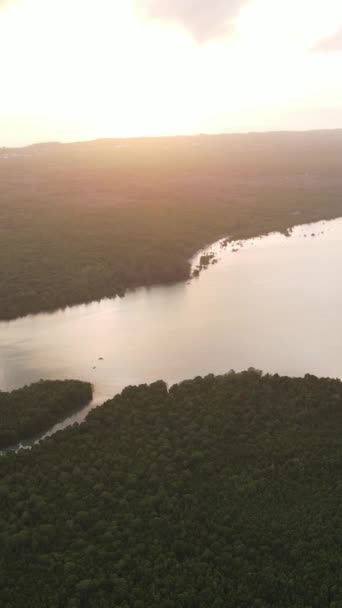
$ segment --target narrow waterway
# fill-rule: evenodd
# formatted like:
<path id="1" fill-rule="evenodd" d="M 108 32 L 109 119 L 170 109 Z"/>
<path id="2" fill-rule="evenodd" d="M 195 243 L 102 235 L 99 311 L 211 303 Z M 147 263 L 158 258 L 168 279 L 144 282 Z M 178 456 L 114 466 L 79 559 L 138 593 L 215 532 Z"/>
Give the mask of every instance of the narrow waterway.
<path id="1" fill-rule="evenodd" d="M 342 377 L 342 283 L 339 276 L 342 263 L 342 219 L 296 227 L 290 236 L 275 234 L 238 243 L 230 243 L 225 247 L 219 242 L 207 250 L 216 254 L 216 262 L 187 283 L 138 289 L 122 298 L 108 299 L 47 314 L 40 314 L 0 324 L 0 390 L 10 390 L 38 380 L 72 378 L 90 381 L 94 384 L 94 403 L 56 428 L 83 419 L 89 408 L 104 401 L 131 384 L 148 383 L 161 378 L 170 383 L 208 373 L 223 373 L 232 368 L 238 371 L 253 366 L 268 372 L 292 375 L 302 375 L 308 372 L 319 376 Z M 196 267 L 202 251 L 193 262 Z"/>

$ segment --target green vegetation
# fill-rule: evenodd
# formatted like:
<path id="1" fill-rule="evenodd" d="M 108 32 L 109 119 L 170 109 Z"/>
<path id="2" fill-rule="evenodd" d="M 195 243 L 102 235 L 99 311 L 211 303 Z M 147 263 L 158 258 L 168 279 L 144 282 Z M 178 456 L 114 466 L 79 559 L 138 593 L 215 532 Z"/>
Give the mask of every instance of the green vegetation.
<path id="1" fill-rule="evenodd" d="M 259 134 L 128 140 L 110 140 L 77 144 L 34 146 L 20 150 L 20 155 L 14 156 L 11 150 L 0 150 L 0 320 L 125 293 L 127 288 L 186 279 L 189 275 L 188 259 L 201 247 L 225 236 L 240 238 L 264 234 L 274 230 L 284 231 L 295 224 L 336 217 L 342 214 L 342 178 L 341 173 L 342 131 Z"/>
<path id="2" fill-rule="evenodd" d="M 0 603 L 2 608 L 257 608 L 336 608 L 342 604 L 342 479 L 342 384 L 339 380 L 318 379 L 309 375 L 301 379 L 272 376 L 250 370 L 241 374 L 213 375 L 180 383 L 168 390 L 163 382 L 125 389 L 122 394 L 90 413 L 85 423 L 54 435 L 28 453 L 10 454 L 0 459 Z"/>
<path id="3" fill-rule="evenodd" d="M 5 447 L 12 446 L 25 439 L 31 438 L 47 430 L 55 424 L 65 418 L 73 412 L 89 403 L 92 398 L 92 389 L 91 384 L 72 380 L 64 381 L 43 381 L 6 393 L 0 391 L 0 449 Z"/>

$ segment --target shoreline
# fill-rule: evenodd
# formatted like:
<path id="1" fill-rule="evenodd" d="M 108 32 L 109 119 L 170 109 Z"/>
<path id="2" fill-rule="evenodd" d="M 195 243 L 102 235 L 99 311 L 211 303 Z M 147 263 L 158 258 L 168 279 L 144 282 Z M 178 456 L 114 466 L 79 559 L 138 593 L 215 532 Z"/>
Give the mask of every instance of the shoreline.
<path id="1" fill-rule="evenodd" d="M 233 233 L 229 235 L 223 234 L 216 240 L 202 246 L 193 253 L 187 260 L 189 271 L 187 276 L 178 280 L 162 282 L 138 284 L 132 287 L 128 287 L 111 296 L 105 296 L 94 299 L 85 300 L 68 304 L 62 307 L 56 307 L 42 309 L 17 316 L 5 318 L 0 317 L 0 330 L 2 324 L 8 324 L 30 318 L 34 318 L 39 315 L 48 315 L 73 309 L 84 305 L 88 305 L 118 298 L 125 298 L 128 294 L 133 293 L 140 289 L 148 289 L 156 287 L 167 287 L 186 283 L 197 277 L 193 275 L 193 268 L 194 262 L 201 254 L 205 254 L 210 249 L 216 246 L 223 241 L 227 241 L 231 244 L 243 243 L 253 239 L 265 238 L 273 234 L 278 234 L 290 237 L 293 230 L 302 226 L 311 226 L 323 222 L 330 222 L 342 219 L 342 215 L 338 215 L 333 217 L 326 217 L 316 220 L 291 224 L 287 228 L 276 229 L 261 233 L 257 232 L 255 233 L 251 232 L 246 236 L 237 235 Z M 207 264 L 202 270 L 208 267 L 211 264 Z"/>

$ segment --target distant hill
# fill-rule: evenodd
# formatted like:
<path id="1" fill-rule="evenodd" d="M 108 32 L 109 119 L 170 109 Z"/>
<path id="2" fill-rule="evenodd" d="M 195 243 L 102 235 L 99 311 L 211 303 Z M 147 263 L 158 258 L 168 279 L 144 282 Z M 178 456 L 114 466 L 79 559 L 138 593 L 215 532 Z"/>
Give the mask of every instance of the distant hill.
<path id="1" fill-rule="evenodd" d="M 209 163 L 208 153 L 223 156 L 222 160 L 235 159 L 234 163 L 228 172 L 241 171 L 248 168 L 248 164 L 252 158 L 255 164 L 254 171 L 260 170 L 263 166 L 263 162 L 270 162 L 269 154 L 276 151 L 276 157 L 271 160 L 276 166 L 284 163 L 284 169 L 291 170 L 294 160 L 298 163 L 307 165 L 308 170 L 313 170 L 319 160 L 326 164 L 326 159 L 319 157 L 324 149 L 327 152 L 330 160 L 334 160 L 333 165 L 336 166 L 336 161 L 341 162 L 341 157 L 334 158 L 335 154 L 341 155 L 342 145 L 342 128 L 333 130 L 299 131 L 259 132 L 209 135 L 205 134 L 189 136 L 172 136 L 128 138 L 108 138 L 89 141 L 68 143 L 52 142 L 36 143 L 22 148 L 6 148 L 7 151 L 40 154 L 58 153 L 67 157 L 81 151 L 91 156 L 101 152 L 105 153 L 110 156 L 119 150 L 126 149 L 136 153 L 161 152 L 175 161 L 173 154 L 181 149 L 186 152 L 188 157 L 201 157 Z M 254 154 L 259 149 L 262 153 L 263 157 L 255 158 Z M 286 156 L 290 152 L 295 155 L 293 159 Z M 243 157 L 237 157 L 238 152 L 243 152 Z M 200 147 L 200 151 L 191 149 Z M 267 172 L 272 168 L 267 165 Z M 154 162 L 152 157 L 149 162 Z M 116 161 L 112 156 L 111 160 Z"/>

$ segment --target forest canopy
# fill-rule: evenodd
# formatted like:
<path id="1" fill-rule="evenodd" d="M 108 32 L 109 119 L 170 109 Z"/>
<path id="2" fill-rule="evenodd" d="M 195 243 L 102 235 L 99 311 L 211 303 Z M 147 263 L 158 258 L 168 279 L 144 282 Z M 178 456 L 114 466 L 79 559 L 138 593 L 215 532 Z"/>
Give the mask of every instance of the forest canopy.
<path id="1" fill-rule="evenodd" d="M 306 133 L 278 133 L 100 141 L 71 144 L 52 144 L 32 146 L 18 150 L 0 149 L 0 319 L 6 319 L 117 295 L 137 286 L 185 280 L 190 274 L 189 258 L 202 247 L 222 237 L 247 238 L 278 230 L 284 231 L 296 224 L 342 216 L 341 180 L 342 130 Z"/>
<path id="2" fill-rule="evenodd" d="M 0 601 L 2 608 L 209 608 L 323 608 L 336 608 L 342 604 L 342 474 L 342 382 L 307 375 L 303 379 L 266 375 L 252 369 L 246 372 L 194 378 L 169 388 L 162 382 L 129 388 L 89 414 L 85 423 L 57 433 L 27 453 L 9 454 L 0 459 Z"/>
<path id="3" fill-rule="evenodd" d="M 0 449 L 14 445 L 25 439 L 32 438 L 42 432 L 46 431 L 55 424 L 65 418 L 73 412 L 81 408 L 92 400 L 92 386 L 88 383 L 74 380 L 54 381 L 47 380 L 38 382 L 10 392 L 0 392 Z"/>

